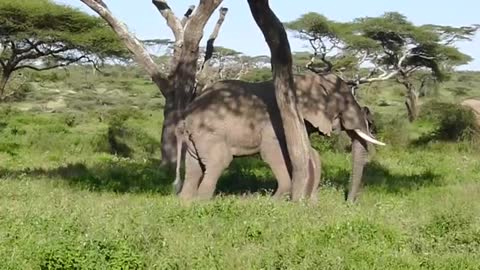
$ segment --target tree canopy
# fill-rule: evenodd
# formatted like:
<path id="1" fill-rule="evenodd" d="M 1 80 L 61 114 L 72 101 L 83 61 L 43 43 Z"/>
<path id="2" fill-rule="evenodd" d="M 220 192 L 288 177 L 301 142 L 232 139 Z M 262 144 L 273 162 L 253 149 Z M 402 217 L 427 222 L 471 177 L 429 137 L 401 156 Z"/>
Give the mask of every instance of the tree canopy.
<path id="1" fill-rule="evenodd" d="M 441 78 L 446 68 L 465 64 L 471 61 L 471 57 L 460 52 L 457 48 L 453 46 L 456 41 L 463 40 L 470 40 L 477 30 L 479 26 L 469 26 L 459 27 L 432 25 L 417 26 L 412 23 L 403 15 L 397 12 L 387 12 L 378 17 L 368 17 L 358 18 L 350 22 L 345 23 L 333 21 L 318 13 L 310 12 L 293 21 L 285 23 L 286 27 L 300 38 L 309 42 L 313 51 L 312 57 L 321 60 L 320 64 L 326 71 L 342 69 L 352 69 L 366 63 L 372 64 L 378 68 L 394 69 L 403 68 L 416 70 L 423 68 L 431 69 L 434 74 Z"/>
<path id="2" fill-rule="evenodd" d="M 408 99 L 406 105 L 412 120 L 416 116 L 416 91 L 412 82 L 413 75 L 417 72 L 429 72 L 431 77 L 438 81 L 445 80 L 452 69 L 457 66 L 465 64 L 471 61 L 471 57 L 461 52 L 454 44 L 458 41 L 470 40 L 476 33 L 480 26 L 476 25 L 459 27 L 435 25 L 422 25 L 418 26 L 409 21 L 405 16 L 397 12 L 387 12 L 377 17 L 364 17 L 355 19 L 350 22 L 339 22 L 333 21 L 318 13 L 310 12 L 293 21 L 285 23 L 286 27 L 295 33 L 298 38 L 308 41 L 313 51 L 310 55 L 310 60 L 307 61 L 305 53 L 299 54 L 297 58 L 301 64 L 306 62 L 305 67 L 316 72 L 336 72 L 355 88 L 359 85 L 393 78 L 406 86 Z M 367 66 L 368 71 L 364 72 Z"/>
<path id="3" fill-rule="evenodd" d="M 4 87 L 12 73 L 20 69 L 27 68 L 35 70 L 45 70 L 67 65 L 78 62 L 89 62 L 96 63 L 111 58 L 128 58 L 128 52 L 118 38 L 102 19 L 92 16 L 71 7 L 57 4 L 49 0 L 18 0 L 14 1 L 0 0 L 0 64 L 2 71 L 2 81 L 0 85 L 0 89 L 3 93 Z"/>

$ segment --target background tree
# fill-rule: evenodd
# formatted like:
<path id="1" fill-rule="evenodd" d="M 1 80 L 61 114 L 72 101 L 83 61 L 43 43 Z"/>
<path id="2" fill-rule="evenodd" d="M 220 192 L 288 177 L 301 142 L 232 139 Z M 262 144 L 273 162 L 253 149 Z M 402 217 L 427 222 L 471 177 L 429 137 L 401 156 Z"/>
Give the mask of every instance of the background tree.
<path id="1" fill-rule="evenodd" d="M 291 196 L 293 201 L 299 200 L 304 196 L 305 186 L 308 175 L 307 167 L 309 163 L 309 156 L 310 144 L 301 112 L 298 110 L 292 71 L 292 59 L 290 47 L 284 27 L 270 8 L 267 0 L 248 0 L 252 15 L 263 34 L 270 49 L 271 55 L 271 63 L 276 95 L 276 98 L 281 116 L 288 152 L 289 162 L 287 162 L 292 179 L 292 187 Z"/>
<path id="2" fill-rule="evenodd" d="M 307 68 L 317 72 L 329 72 L 335 70 L 344 69 L 351 66 L 351 61 L 344 61 L 351 57 L 345 53 L 347 45 L 346 42 L 347 36 L 351 34 L 351 24 L 332 21 L 320 14 L 314 12 L 310 12 L 293 21 L 285 23 L 287 29 L 295 33 L 296 37 L 307 41 L 313 51 L 313 54 L 306 52 L 299 52 L 295 54 L 294 58 L 299 64 L 303 64 Z"/>
<path id="3" fill-rule="evenodd" d="M 462 65 L 472 61 L 471 57 L 459 51 L 453 44 L 458 40 L 471 38 L 479 27 L 473 26 L 470 31 L 460 31 L 470 27 L 452 28 L 446 29 L 440 26 L 416 26 L 400 13 L 394 12 L 388 12 L 381 16 L 376 18 L 368 17 L 355 19 L 355 29 L 353 34 L 358 38 L 350 40 L 351 48 L 358 50 L 363 50 L 374 67 L 368 77 L 359 79 L 357 83 L 367 83 L 376 80 L 382 80 L 394 77 L 397 81 L 405 86 L 406 92 L 406 99 L 405 103 L 410 121 L 414 121 L 417 117 L 419 112 L 418 100 L 419 96 L 414 80 L 415 76 L 418 72 L 428 72 L 436 81 L 442 81 L 448 78 L 448 73 L 456 66 Z M 450 32 L 455 31 L 455 35 L 449 35 L 446 31 Z M 375 74 L 381 74 L 374 79 Z"/>
<path id="4" fill-rule="evenodd" d="M 478 25 L 458 27 L 432 25 L 416 26 L 400 13 L 394 12 L 387 12 L 381 16 L 359 18 L 347 23 L 334 22 L 317 13 L 308 13 L 293 21 L 286 23 L 288 28 L 296 33 L 298 37 L 308 41 L 313 51 L 311 58 L 307 63 L 305 54 L 299 55 L 299 63 L 306 62 L 306 68 L 318 72 L 335 72 L 351 85 L 354 91 L 362 84 L 393 79 L 405 86 L 406 92 L 406 105 L 409 118 L 412 122 L 418 115 L 418 107 L 419 89 L 423 90 L 428 82 L 440 82 L 448 78 L 447 74 L 457 66 L 465 64 L 471 61 L 471 57 L 462 53 L 454 46 L 455 42 L 462 40 L 470 40 L 478 29 Z M 424 75 L 418 77 L 419 72 Z"/>
<path id="5" fill-rule="evenodd" d="M 24 0 L 12 1 L 0 0 L 0 66 L 1 70 L 0 87 L 0 98 L 5 99 L 4 91 L 8 81 L 14 72 L 26 68 L 39 71 L 65 66 L 75 63 L 82 63 L 89 62 L 95 65 L 110 58 L 126 58 L 128 54 L 117 37 L 103 20 L 86 14 L 70 7 L 56 4 L 49 0 L 40 0 L 32 1 Z"/>
<path id="6" fill-rule="evenodd" d="M 197 81 L 198 63 L 200 48 L 199 44 L 203 36 L 204 27 L 213 13 L 221 4 L 223 0 L 201 0 L 197 7 L 189 6 L 182 19 L 175 15 L 165 0 L 151 0 L 154 5 L 165 19 L 167 24 L 174 34 L 174 47 L 168 74 L 163 72 L 159 65 L 154 61 L 145 47 L 127 28 L 127 27 L 114 16 L 102 0 L 80 0 L 103 18 L 113 29 L 125 44 L 128 49 L 134 56 L 136 62 L 144 68 L 158 87 L 165 98 L 164 117 L 161 142 L 162 154 L 162 164 L 171 165 L 176 162 L 176 140 L 174 131 L 180 116 L 178 112 L 182 111 L 194 95 Z M 222 7 L 214 30 L 207 43 L 207 51 L 204 61 L 209 61 L 214 41 L 226 16 L 228 9 Z"/>
<path id="7" fill-rule="evenodd" d="M 261 55 L 259 56 L 249 56 L 235 50 L 219 46 L 215 46 L 211 59 L 207 63 L 203 65 L 203 71 L 199 72 L 198 81 L 199 89 L 203 89 L 209 85 L 219 80 L 267 80 L 271 79 L 270 57 Z M 265 69 L 264 74 L 262 69 Z"/>

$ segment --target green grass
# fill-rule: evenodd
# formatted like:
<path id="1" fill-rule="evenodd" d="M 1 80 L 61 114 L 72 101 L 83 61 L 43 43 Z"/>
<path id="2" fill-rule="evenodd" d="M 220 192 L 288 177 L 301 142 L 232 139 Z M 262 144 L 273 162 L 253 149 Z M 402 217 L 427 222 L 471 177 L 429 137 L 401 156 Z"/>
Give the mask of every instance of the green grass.
<path id="1" fill-rule="evenodd" d="M 423 141 L 419 140 L 437 129 L 437 124 L 425 118 L 412 125 L 397 118 L 404 113 L 402 97 L 392 85 L 375 95 L 368 93 L 362 96 L 381 118 L 379 137 L 389 145 L 375 150 L 365 171 L 365 187 L 358 205 L 348 205 L 343 201 L 350 174 L 350 157 L 342 139 L 313 138 L 314 146 L 320 151 L 323 166 L 319 205 L 273 201 L 269 196 L 276 184 L 266 164 L 258 158 L 237 158 L 223 175 L 218 185 L 219 195 L 211 202 L 183 204 L 171 194 L 173 174 L 159 166 L 159 148 L 162 101 L 155 89 L 138 75 L 126 75 L 120 70 L 112 70 L 118 75 L 91 77 L 90 85 L 77 86 L 69 80 L 78 81 L 82 74 L 74 70 L 69 78 L 43 75 L 33 82 L 35 89 L 25 100 L 1 105 L 0 122 L 0 269 L 478 269 L 480 260 L 480 153 L 469 142 Z M 478 74 L 459 74 L 471 96 L 479 94 Z M 442 102 L 456 102 L 461 100 L 448 89 L 456 83 L 449 83 L 440 90 Z M 54 111 L 42 105 L 57 99 L 60 94 L 67 105 Z M 378 106 L 381 100 L 394 100 L 391 106 Z"/>

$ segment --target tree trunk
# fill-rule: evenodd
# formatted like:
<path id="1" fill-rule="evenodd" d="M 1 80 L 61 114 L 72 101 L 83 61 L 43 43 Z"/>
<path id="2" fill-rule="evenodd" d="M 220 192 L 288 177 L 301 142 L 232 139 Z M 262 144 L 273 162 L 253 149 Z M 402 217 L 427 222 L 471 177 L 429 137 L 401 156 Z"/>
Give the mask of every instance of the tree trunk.
<path id="1" fill-rule="evenodd" d="M 410 83 L 406 83 L 405 85 L 407 89 L 407 94 L 405 103 L 407 110 L 409 121 L 412 122 L 416 120 L 418 116 L 419 112 L 418 102 L 419 96 L 414 86 Z"/>
<path id="2" fill-rule="evenodd" d="M 168 166 L 176 163 L 176 149 L 177 145 L 176 142 L 175 129 L 180 119 L 180 114 L 185 108 L 191 100 L 195 84 L 197 60 L 198 45 L 196 50 L 184 50 L 179 57 L 177 65 L 171 76 L 171 87 L 168 95 L 165 96 L 164 119 L 162 130 L 161 145 L 162 165 Z"/>
<path id="3" fill-rule="evenodd" d="M 351 131 L 349 131 L 348 134 L 352 140 L 352 171 L 350 181 L 350 185 L 347 198 L 347 201 L 354 203 L 357 199 L 360 194 L 362 187 L 362 183 L 363 171 L 367 161 L 367 157 L 368 151 L 366 142 L 359 139 L 358 136 Z"/>
<path id="4" fill-rule="evenodd" d="M 163 114 L 164 118 L 162 125 L 161 142 L 161 165 L 165 166 L 169 166 L 175 163 L 176 159 L 176 145 L 175 128 L 178 122 L 178 113 L 175 109 L 175 103 L 173 95 L 165 96 L 165 105 L 163 110 Z"/>
<path id="5" fill-rule="evenodd" d="M 291 163 L 291 173 L 292 181 L 291 200 L 296 201 L 303 198 L 306 192 L 306 181 L 308 177 L 309 150 L 310 148 L 308 137 L 301 112 L 298 110 L 297 105 L 292 72 L 292 60 L 289 42 L 284 27 L 270 8 L 267 0 L 248 0 L 252 15 L 263 34 L 270 49 L 273 75 L 277 102 L 280 110 L 280 114 L 283 124 L 285 138 L 287 145 L 288 157 Z"/>
<path id="6" fill-rule="evenodd" d="M 10 77 L 12 73 L 13 72 L 8 69 L 4 69 L 2 72 L 0 79 L 0 99 L 2 102 L 5 97 L 5 89 Z"/>
<path id="7" fill-rule="evenodd" d="M 152 0 L 152 1 L 166 21 L 175 36 L 175 46 L 174 55 L 170 64 L 171 68 L 169 76 L 164 76 L 161 71 L 160 67 L 154 62 L 149 53 L 135 36 L 129 32 L 127 28 L 123 23 L 116 19 L 102 0 L 80 0 L 84 3 L 98 14 L 111 26 L 133 55 L 135 59 L 147 72 L 158 87 L 165 98 L 164 121 L 162 128 L 161 150 L 162 154 L 162 164 L 167 165 L 171 165 L 175 163 L 176 159 L 175 151 L 176 147 L 176 140 L 174 132 L 175 127 L 178 122 L 180 113 L 191 100 L 195 84 L 199 46 L 203 34 L 203 30 L 210 17 L 222 2 L 222 0 L 211 0 L 199 1 L 199 5 L 193 13 L 194 6 L 190 6 L 187 12 L 182 20 L 176 17 L 165 0 Z M 221 13 L 222 22 L 227 10 L 222 8 Z"/>
<path id="8" fill-rule="evenodd" d="M 174 165 L 176 162 L 176 149 L 177 145 L 176 142 L 175 129 L 180 119 L 180 114 L 186 107 L 191 100 L 194 92 L 199 51 L 199 46 L 200 38 L 197 38 L 192 41 L 184 42 L 183 49 L 176 53 L 173 62 L 174 68 L 170 73 L 169 80 L 171 81 L 169 89 L 169 95 L 165 95 L 164 122 L 162 128 L 161 148 L 162 158 L 162 165 Z"/>

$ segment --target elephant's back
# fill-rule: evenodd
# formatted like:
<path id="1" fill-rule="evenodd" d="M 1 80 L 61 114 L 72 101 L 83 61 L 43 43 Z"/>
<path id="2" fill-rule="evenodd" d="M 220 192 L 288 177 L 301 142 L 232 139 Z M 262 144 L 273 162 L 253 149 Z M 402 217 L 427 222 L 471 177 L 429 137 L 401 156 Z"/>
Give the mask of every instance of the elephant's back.
<path id="1" fill-rule="evenodd" d="M 243 84 L 239 81 L 225 81 L 221 82 L 217 82 L 199 96 L 187 107 L 185 119 L 190 131 L 202 135 L 213 135 L 225 140 L 232 149 L 234 155 L 244 155 L 257 152 L 261 139 L 261 131 L 268 122 L 268 116 L 266 106 L 262 98 L 249 91 L 245 88 L 249 83 Z"/>

